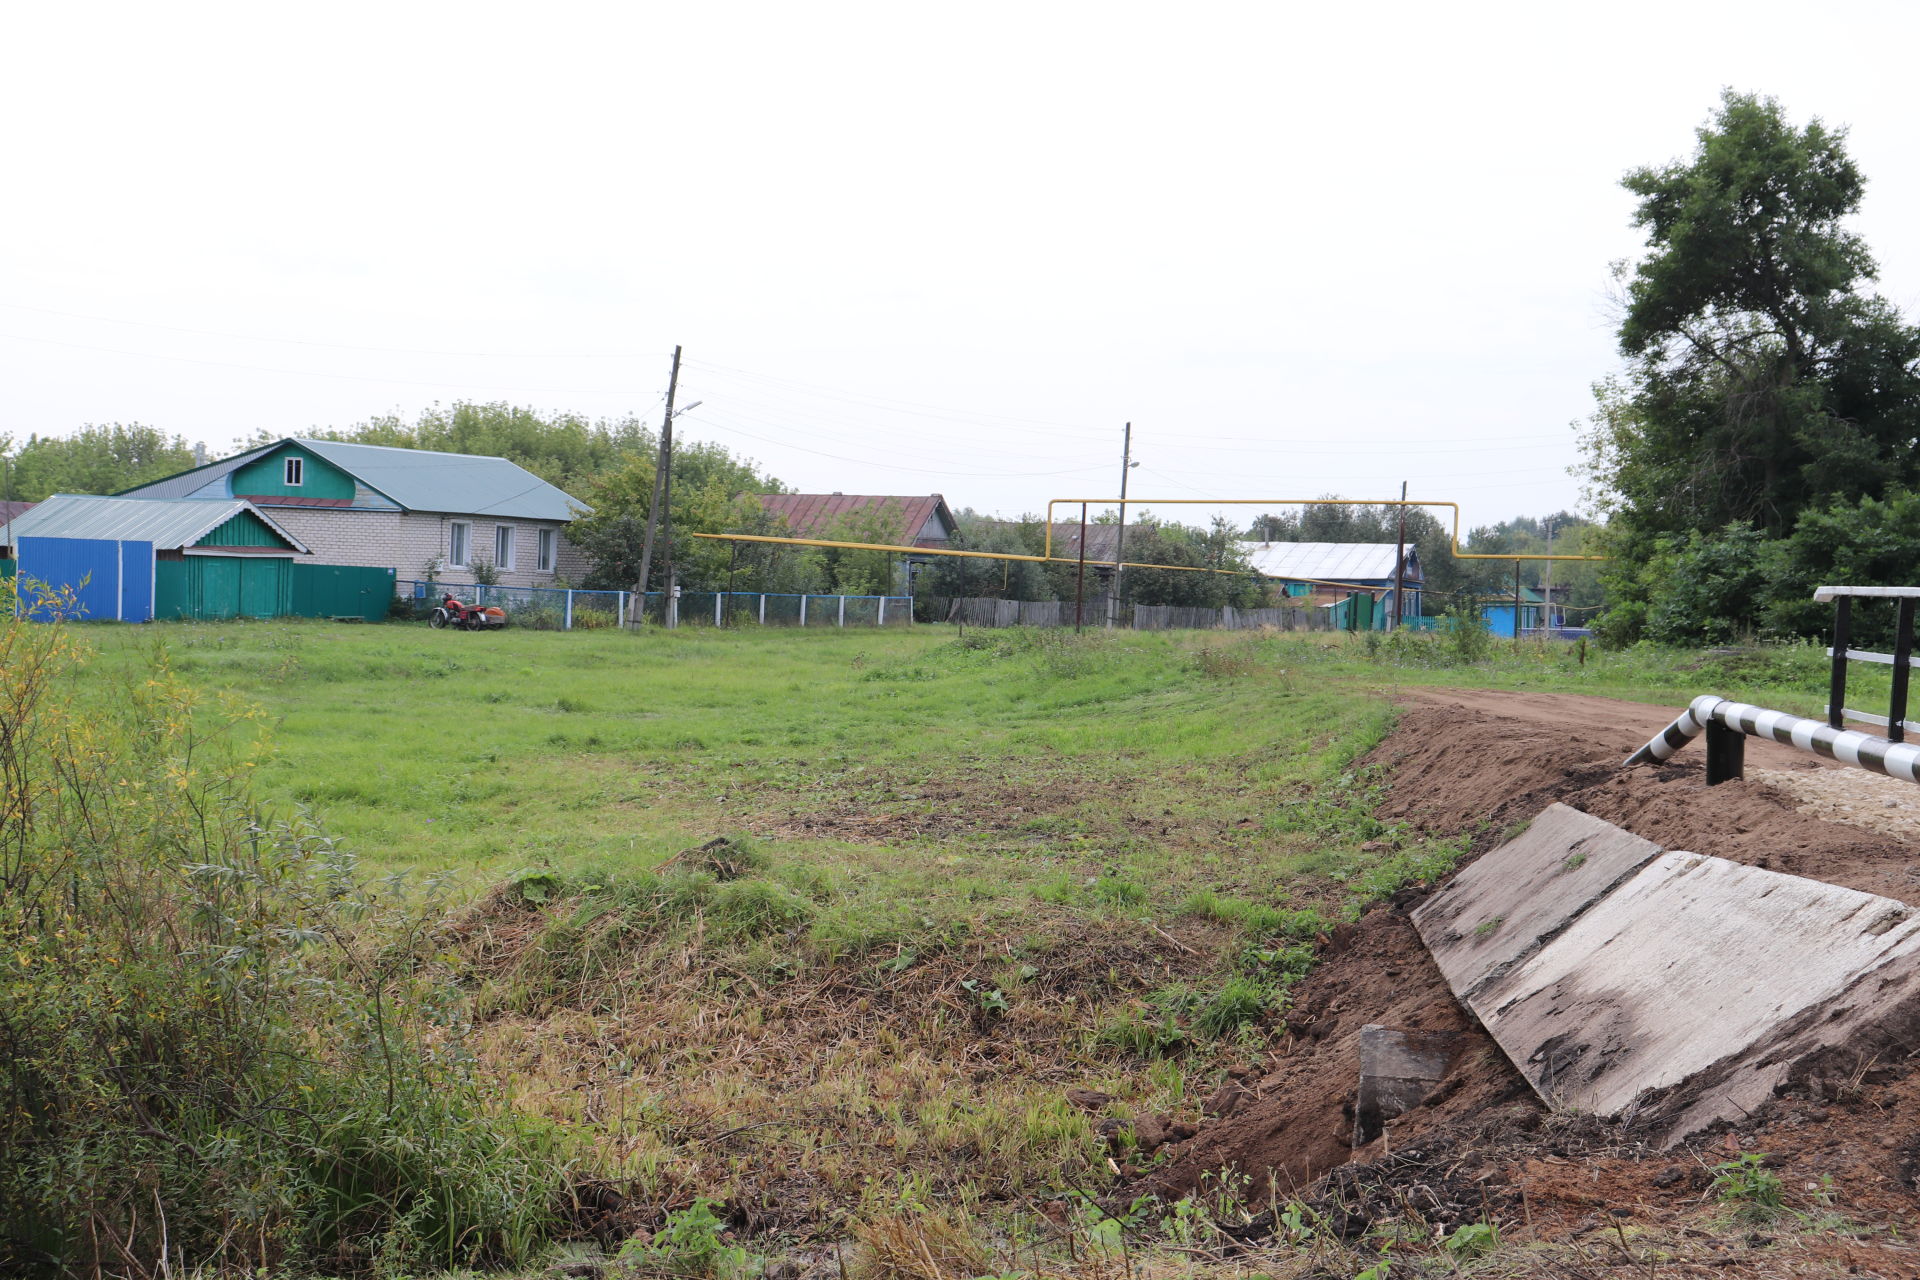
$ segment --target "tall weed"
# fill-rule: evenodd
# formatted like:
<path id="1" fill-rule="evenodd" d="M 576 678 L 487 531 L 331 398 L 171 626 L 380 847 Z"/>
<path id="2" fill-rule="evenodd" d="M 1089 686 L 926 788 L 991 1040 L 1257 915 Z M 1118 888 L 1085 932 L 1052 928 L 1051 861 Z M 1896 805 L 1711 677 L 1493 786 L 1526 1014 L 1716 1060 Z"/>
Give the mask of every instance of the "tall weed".
<path id="1" fill-rule="evenodd" d="M 144 1277 L 204 1270 L 302 1269 L 344 1273 L 523 1262 L 539 1242 L 555 1203 L 560 1162 L 539 1130 L 495 1115 L 468 1070 L 461 1005 L 424 975 L 435 901 L 359 880 L 350 857 L 308 822 L 270 823 L 253 806 L 249 781 L 259 759 L 253 710 L 205 701 L 170 671 L 163 649 L 112 695 L 82 706 L 74 675 L 90 656 L 64 627 L 0 619 L 0 1040 L 0 1274 L 109 1274 Z"/>

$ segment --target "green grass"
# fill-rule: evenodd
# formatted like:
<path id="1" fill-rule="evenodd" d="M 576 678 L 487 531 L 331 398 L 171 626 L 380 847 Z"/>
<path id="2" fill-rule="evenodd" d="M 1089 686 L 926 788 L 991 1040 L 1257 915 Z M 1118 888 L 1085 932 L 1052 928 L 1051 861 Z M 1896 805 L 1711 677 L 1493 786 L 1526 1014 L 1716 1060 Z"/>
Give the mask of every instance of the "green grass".
<path id="1" fill-rule="evenodd" d="M 1376 780 L 1354 764 L 1391 726 L 1391 705 L 1360 683 L 1306 678 L 1217 636 L 948 631 L 443 634 L 421 627 L 288 623 L 88 630 L 101 650 L 84 687 L 137 671 L 158 645 L 185 680 L 263 708 L 271 746 L 256 781 L 270 807 L 305 808 L 373 872 L 452 873 L 457 882 L 444 962 L 479 1022 L 476 1052 L 520 1112 L 560 1124 L 581 1168 L 634 1179 L 664 1200 L 695 1195 L 775 1202 L 794 1224 L 885 1208 L 908 1196 L 1058 1192 L 1063 1169 L 1082 1185 L 1105 1185 L 1112 1173 L 1089 1119 L 1061 1103 L 1059 1080 L 1084 1080 L 1144 1109 L 1171 1107 L 1283 1028 L 1287 989 L 1307 969 L 1317 934 L 1408 880 L 1440 874 L 1459 851 L 1371 817 Z M 807 1197 L 768 1182 L 772 1170 L 797 1170 Z M 723 834 L 735 842 L 719 855 L 682 853 Z"/>
<path id="2" fill-rule="evenodd" d="M 477 1060 L 511 1108 L 564 1134 L 571 1166 L 664 1205 L 725 1200 L 794 1232 L 841 1231 L 935 1201 L 961 1209 L 1112 1184 L 1105 1144 L 1061 1095 L 1066 1081 L 1114 1094 L 1114 1114 L 1183 1112 L 1284 1029 L 1289 988 L 1312 966 L 1316 938 L 1404 884 L 1442 876 L 1461 850 L 1375 816 L 1382 779 L 1358 761 L 1390 729 L 1397 686 L 1431 684 L 1602 694 L 1675 707 L 1706 691 L 1806 712 L 1823 698 L 1825 662 L 1809 647 L 1710 655 L 1645 649 L 1622 654 L 1497 644 L 1483 662 L 1461 666 L 1433 639 L 1280 634 L 850 631 L 436 633 L 418 625 L 240 624 L 84 629 L 100 651 L 78 692 L 106 698 L 112 673 L 136 677 L 157 647 L 188 682 L 261 708 L 271 749 L 256 773 L 260 797 L 283 813 L 304 807 L 372 872 L 451 873 L 457 884 L 437 964 L 474 1019 Z"/>
<path id="3" fill-rule="evenodd" d="M 1082 645 L 1027 633 L 971 634 L 963 648 L 948 631 L 443 634 L 408 626 L 358 628 L 293 623 L 174 626 L 93 632 L 104 666 L 131 666 L 156 642 L 189 681 L 260 703 L 268 712 L 272 754 L 259 779 L 269 799 L 304 807 L 377 869 L 449 870 L 487 881 L 530 866 L 648 865 L 724 830 L 804 828 L 814 815 L 832 820 L 809 844 L 951 844 L 956 850 L 1099 855 L 1126 865 L 1157 846 L 1160 829 L 1211 827 L 1228 846 L 1252 842 L 1232 828 L 1240 817 L 1264 822 L 1276 787 L 1312 782 L 1381 736 L 1389 711 L 1363 690 L 1322 687 L 1268 672 L 1227 681 L 1193 669 L 1182 636 L 1089 636 Z M 898 835 L 919 827 L 941 831 L 940 839 Z M 1112 885 L 1095 896 L 1125 899 Z"/>

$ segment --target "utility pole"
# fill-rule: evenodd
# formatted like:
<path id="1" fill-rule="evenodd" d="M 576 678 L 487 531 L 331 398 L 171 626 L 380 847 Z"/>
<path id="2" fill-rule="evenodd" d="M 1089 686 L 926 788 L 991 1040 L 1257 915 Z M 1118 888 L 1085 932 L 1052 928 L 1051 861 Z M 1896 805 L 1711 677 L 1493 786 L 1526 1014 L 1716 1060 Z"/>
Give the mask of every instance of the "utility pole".
<path id="1" fill-rule="evenodd" d="M 1403 480 L 1398 528 L 1392 630 L 1401 629 L 1404 617 L 1404 569 L 1406 534 L 1406 512 L 1407 482 Z"/>
<path id="2" fill-rule="evenodd" d="M 1106 625 L 1111 630 L 1117 621 L 1122 570 L 1127 492 L 1129 471 L 1135 464 L 1130 461 L 1130 442 L 1131 426 L 1130 421 L 1123 425 L 1123 464 L 1120 484 L 1119 519 L 1114 556 L 1114 564 L 1109 596 Z"/>
<path id="3" fill-rule="evenodd" d="M 636 626 L 644 620 L 646 595 L 655 544 L 656 528 L 660 525 L 663 508 L 667 500 L 667 482 L 671 460 L 671 437 L 677 379 L 681 361 L 681 347 L 677 344 L 674 350 L 659 444 L 655 476 L 643 544 L 639 581 L 636 590 L 639 605 L 635 612 Z M 663 619 L 669 612 L 671 581 L 663 599 Z M 669 551 L 667 560 L 671 565 L 670 525 L 668 531 Z"/>

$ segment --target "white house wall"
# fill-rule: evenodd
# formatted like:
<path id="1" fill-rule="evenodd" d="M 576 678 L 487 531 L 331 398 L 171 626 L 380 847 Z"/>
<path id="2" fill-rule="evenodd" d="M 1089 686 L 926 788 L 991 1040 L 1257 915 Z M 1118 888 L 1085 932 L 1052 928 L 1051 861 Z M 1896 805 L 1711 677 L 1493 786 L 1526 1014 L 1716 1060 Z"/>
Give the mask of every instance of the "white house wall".
<path id="1" fill-rule="evenodd" d="M 310 548 L 316 563 L 392 568 L 400 580 L 425 579 L 430 562 L 437 562 L 437 580 L 449 585 L 470 585 L 475 581 L 471 569 L 449 566 L 450 524 L 461 519 L 470 525 L 470 557 L 492 561 L 498 526 L 509 523 L 513 528 L 514 568 L 499 570 L 498 583 L 505 586 L 540 587 L 583 580 L 590 567 L 585 555 L 565 537 L 565 522 L 522 520 L 509 521 L 414 512 L 357 510 L 336 508 L 273 507 L 272 518 Z M 537 572 L 537 530 L 550 527 L 559 533 L 554 571 Z"/>

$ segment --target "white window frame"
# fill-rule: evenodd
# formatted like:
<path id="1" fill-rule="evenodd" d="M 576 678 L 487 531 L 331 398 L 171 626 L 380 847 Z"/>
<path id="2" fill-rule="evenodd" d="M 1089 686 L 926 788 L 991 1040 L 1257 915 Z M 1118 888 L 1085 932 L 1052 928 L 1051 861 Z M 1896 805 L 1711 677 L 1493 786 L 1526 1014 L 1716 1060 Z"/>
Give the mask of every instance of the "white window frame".
<path id="1" fill-rule="evenodd" d="M 515 557 L 514 553 L 517 531 L 515 526 L 503 524 L 495 526 L 495 568 L 502 570 L 511 570 L 515 568 Z M 506 554 L 502 555 L 502 549 Z"/>
<path id="2" fill-rule="evenodd" d="M 283 459 L 283 480 L 286 487 L 302 487 L 304 480 L 304 458 L 296 456 L 288 456 Z"/>
<path id="3" fill-rule="evenodd" d="M 537 572 L 546 573 L 554 572 L 557 562 L 557 543 L 558 531 L 550 528 L 537 529 L 537 546 L 536 550 Z"/>
<path id="4" fill-rule="evenodd" d="M 449 525 L 448 552 L 448 567 L 463 569 L 469 567 L 472 550 L 472 524 L 467 521 L 451 521 Z"/>

